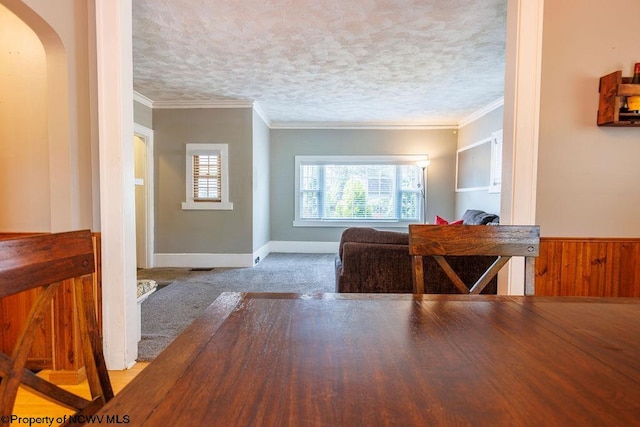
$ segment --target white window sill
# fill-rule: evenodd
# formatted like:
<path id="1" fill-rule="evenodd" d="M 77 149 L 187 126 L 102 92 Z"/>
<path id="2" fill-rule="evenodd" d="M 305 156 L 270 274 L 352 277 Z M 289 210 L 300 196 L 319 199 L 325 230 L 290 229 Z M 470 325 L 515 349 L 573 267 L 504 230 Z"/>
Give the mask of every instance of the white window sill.
<path id="1" fill-rule="evenodd" d="M 229 202 L 182 202 L 182 210 L 233 210 L 233 203 Z"/>
<path id="2" fill-rule="evenodd" d="M 293 223 L 293 227 L 338 227 L 342 228 L 345 227 L 366 227 L 389 228 L 407 228 L 409 223 L 422 223 L 418 221 L 411 222 L 383 221 L 359 221 L 337 220 L 327 220 L 323 221 L 317 220 L 295 220 Z"/>

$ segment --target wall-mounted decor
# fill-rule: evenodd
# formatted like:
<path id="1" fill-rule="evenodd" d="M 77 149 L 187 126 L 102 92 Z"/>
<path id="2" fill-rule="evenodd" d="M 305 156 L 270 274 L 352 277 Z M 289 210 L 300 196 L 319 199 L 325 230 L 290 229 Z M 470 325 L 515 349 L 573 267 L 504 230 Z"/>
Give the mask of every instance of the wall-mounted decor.
<path id="1" fill-rule="evenodd" d="M 622 71 L 619 70 L 600 78 L 599 91 L 599 102 L 597 120 L 598 126 L 628 127 L 635 126 L 640 126 L 640 114 L 634 111 L 629 111 L 625 105 L 626 98 L 630 96 L 640 96 L 640 85 L 632 83 L 632 77 L 622 77 Z"/>

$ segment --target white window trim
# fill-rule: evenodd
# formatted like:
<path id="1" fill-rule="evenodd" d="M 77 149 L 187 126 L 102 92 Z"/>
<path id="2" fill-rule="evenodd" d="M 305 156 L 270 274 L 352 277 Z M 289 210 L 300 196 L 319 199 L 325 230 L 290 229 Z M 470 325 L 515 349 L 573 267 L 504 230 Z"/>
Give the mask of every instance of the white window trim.
<path id="1" fill-rule="evenodd" d="M 233 210 L 233 203 L 229 202 L 229 194 L 228 149 L 228 144 L 216 144 L 188 143 L 186 146 L 186 161 L 185 190 L 186 202 L 182 202 L 182 210 Z M 193 198 L 193 164 L 192 157 L 196 155 L 217 154 L 218 152 L 221 157 L 222 176 L 221 179 L 221 194 L 222 200 L 219 202 L 195 202 Z"/>
<path id="2" fill-rule="evenodd" d="M 503 133 L 503 129 L 492 133 L 491 140 L 491 168 L 490 185 L 488 191 L 490 193 L 501 193 L 502 159 Z"/>
<path id="3" fill-rule="evenodd" d="M 461 187 L 459 181 L 461 165 L 460 158 L 462 154 L 466 151 L 479 147 L 485 144 L 491 144 L 492 142 L 491 138 L 487 138 L 471 144 L 458 149 L 457 148 L 456 155 L 455 184 L 455 192 L 469 192 L 487 190 L 489 189 L 489 185 L 485 185 L 472 187 Z M 491 155 L 493 155 L 493 146 L 489 146 L 491 151 Z M 491 164 L 487 166 L 492 167 Z M 480 176 L 486 176 L 485 174 Z"/>
<path id="4" fill-rule="evenodd" d="M 387 163 L 390 161 L 416 164 L 417 168 L 417 162 L 425 159 L 427 155 L 424 154 L 420 155 L 391 155 L 369 156 L 350 155 L 342 156 L 295 156 L 294 215 L 293 227 L 337 227 L 342 228 L 352 226 L 360 226 L 390 228 L 407 228 L 410 222 L 391 220 L 366 221 L 364 220 L 299 220 L 300 208 L 300 200 L 299 196 L 300 188 L 300 164 L 315 162 L 324 163 L 359 162 L 371 164 L 378 163 Z"/>

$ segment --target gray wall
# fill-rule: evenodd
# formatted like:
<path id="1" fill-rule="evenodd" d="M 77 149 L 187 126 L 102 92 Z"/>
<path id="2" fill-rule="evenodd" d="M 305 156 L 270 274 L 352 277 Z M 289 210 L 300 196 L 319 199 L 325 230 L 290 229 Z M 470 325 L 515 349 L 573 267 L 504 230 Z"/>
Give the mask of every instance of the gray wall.
<path id="1" fill-rule="evenodd" d="M 270 211 L 270 188 L 269 184 L 270 168 L 269 158 L 270 156 L 270 130 L 258 114 L 254 112 L 253 115 L 253 218 L 253 251 L 255 252 L 270 241 L 270 224 L 271 220 Z"/>
<path id="2" fill-rule="evenodd" d="M 253 112 L 250 108 L 239 109 L 153 109 L 155 157 L 155 222 L 156 228 L 155 253 L 219 253 L 232 254 L 251 253 L 253 248 L 252 218 L 253 214 L 252 177 L 252 136 Z M 229 144 L 229 197 L 234 206 L 233 211 L 183 211 L 180 204 L 185 201 L 185 147 L 186 143 L 216 143 Z"/>
<path id="3" fill-rule="evenodd" d="M 503 126 L 503 120 L 504 108 L 501 107 L 494 110 L 477 120 L 466 125 L 459 129 L 458 134 L 458 149 L 465 147 L 490 137 L 493 132 L 500 130 Z M 452 219 L 459 219 L 467 209 L 478 209 L 497 214 L 500 213 L 500 193 L 489 193 L 487 190 L 456 192 L 455 203 L 455 217 Z"/>
<path id="4" fill-rule="evenodd" d="M 431 162 L 428 168 L 428 180 L 427 187 L 428 195 L 427 218 L 431 222 L 436 214 L 445 217 L 453 217 L 454 207 L 454 177 L 457 136 L 452 129 L 436 130 L 331 130 L 327 129 L 307 130 L 271 129 L 271 241 L 339 241 L 343 228 L 317 227 L 293 227 L 294 215 L 294 160 L 296 155 L 395 155 L 428 154 Z"/>
<path id="5" fill-rule="evenodd" d="M 135 100 L 133 104 L 134 116 L 134 122 L 143 126 L 152 130 L 153 126 L 153 112 L 152 108 L 148 107 L 147 106 L 136 101 Z"/>

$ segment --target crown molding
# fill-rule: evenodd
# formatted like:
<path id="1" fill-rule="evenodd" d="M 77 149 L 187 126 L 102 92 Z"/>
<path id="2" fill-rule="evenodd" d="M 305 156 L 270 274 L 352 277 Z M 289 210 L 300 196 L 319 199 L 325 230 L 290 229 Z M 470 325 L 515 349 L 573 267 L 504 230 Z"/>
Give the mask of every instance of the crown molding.
<path id="1" fill-rule="evenodd" d="M 479 119 L 500 107 L 504 106 L 504 97 L 502 97 L 474 112 L 462 120 L 458 123 L 458 127 L 461 128 Z"/>
<path id="2" fill-rule="evenodd" d="M 278 122 L 272 121 L 257 101 L 247 100 L 188 100 L 166 101 L 155 101 L 135 91 L 133 95 L 134 100 L 148 107 L 156 109 L 182 109 L 205 108 L 252 108 L 270 129 L 329 129 L 362 130 L 428 130 L 459 129 L 479 119 L 504 105 L 504 96 L 476 111 L 458 122 L 428 124 L 392 122 Z"/>
<path id="3" fill-rule="evenodd" d="M 153 108 L 162 109 L 185 109 L 208 108 L 253 108 L 254 104 L 254 101 L 248 100 L 187 100 L 183 101 L 153 101 Z"/>
<path id="4" fill-rule="evenodd" d="M 271 129 L 272 127 L 272 122 L 266 113 L 259 104 L 258 101 L 254 101 L 253 104 L 253 108 L 256 113 L 264 122 L 267 126 L 267 127 Z"/>
<path id="5" fill-rule="evenodd" d="M 457 123 L 443 124 L 423 124 L 401 123 L 351 122 L 273 122 L 270 127 L 272 129 L 332 129 L 358 130 L 397 130 L 401 129 L 408 130 L 431 130 L 454 129 L 458 129 Z"/>
<path id="6" fill-rule="evenodd" d="M 138 92 L 134 91 L 133 93 L 133 97 L 134 101 L 136 101 L 150 108 L 153 108 L 153 101 L 149 98 L 143 95 Z"/>

